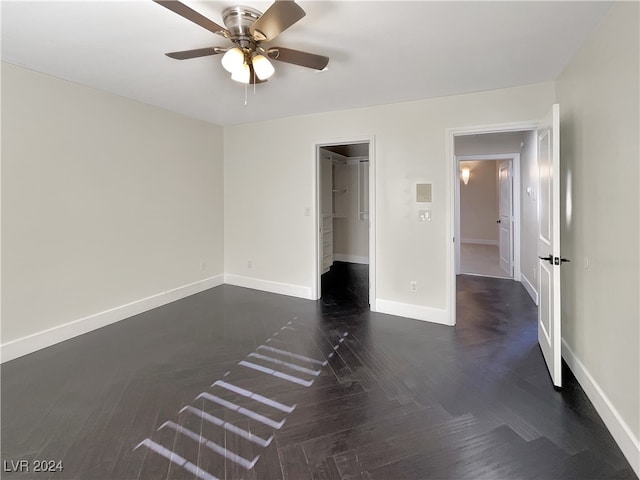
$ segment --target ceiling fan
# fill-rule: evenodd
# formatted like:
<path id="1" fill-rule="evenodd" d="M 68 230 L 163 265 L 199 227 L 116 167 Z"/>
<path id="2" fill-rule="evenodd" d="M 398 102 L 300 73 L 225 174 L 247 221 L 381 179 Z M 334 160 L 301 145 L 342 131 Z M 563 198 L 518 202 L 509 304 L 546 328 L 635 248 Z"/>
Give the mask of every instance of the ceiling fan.
<path id="1" fill-rule="evenodd" d="M 329 61 L 328 57 L 282 47 L 266 47 L 263 42 L 267 43 L 273 40 L 281 33 L 303 18 L 306 14 L 303 9 L 292 0 L 277 0 L 263 13 L 253 8 L 242 6 L 229 7 L 222 11 L 224 28 L 179 1 L 173 0 L 152 0 L 177 14 L 214 33 L 222 36 L 234 44 L 230 47 L 210 47 L 191 50 L 167 53 L 170 58 L 181 60 L 219 54 L 224 54 L 221 60 L 222 66 L 230 73 L 232 79 L 244 84 L 257 84 L 266 82 L 273 74 L 275 70 L 269 59 L 319 70 L 325 69 Z"/>

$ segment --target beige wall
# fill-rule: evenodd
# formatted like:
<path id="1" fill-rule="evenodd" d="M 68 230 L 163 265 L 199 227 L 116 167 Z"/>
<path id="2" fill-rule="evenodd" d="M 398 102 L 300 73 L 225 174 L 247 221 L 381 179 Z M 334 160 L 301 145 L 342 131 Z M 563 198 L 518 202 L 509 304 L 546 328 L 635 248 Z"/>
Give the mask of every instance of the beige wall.
<path id="1" fill-rule="evenodd" d="M 163 110 L 2 63 L 2 343 L 8 342 L 206 278 L 223 273 L 223 246 L 222 129 Z"/>
<path id="2" fill-rule="evenodd" d="M 499 217 L 498 206 L 497 161 L 484 160 L 482 161 L 466 161 L 460 162 L 460 169 L 469 168 L 470 172 L 470 180 L 466 186 L 460 178 L 460 234 L 462 243 L 478 243 L 498 245 L 499 231 L 497 221 Z"/>
<path id="3" fill-rule="evenodd" d="M 528 282 L 528 289 L 533 290 L 533 297 L 537 297 L 538 258 L 537 251 L 537 240 L 538 236 L 537 227 L 538 170 L 537 159 L 537 136 L 534 130 L 523 134 L 523 145 L 520 157 L 520 181 L 519 192 L 520 198 L 521 234 L 520 239 L 521 251 L 521 273 L 524 282 Z"/>
<path id="4" fill-rule="evenodd" d="M 640 362 L 639 296 L 640 286 L 638 195 L 639 161 L 639 57 L 639 4 L 634 2 L 616 4 L 591 38 L 572 60 L 557 82 L 557 92 L 561 110 L 561 147 L 563 191 L 561 240 L 563 255 L 573 260 L 562 269 L 562 289 L 563 339 L 593 378 L 638 441 L 640 437 Z"/>
<path id="5" fill-rule="evenodd" d="M 555 99 L 554 83 L 548 83 L 515 88 L 277 120 L 225 128 L 225 273 L 312 288 L 315 254 L 315 229 L 313 216 L 304 216 L 305 208 L 314 206 L 314 143 L 374 135 L 376 182 L 377 298 L 434 309 L 447 309 L 448 265 L 449 224 L 453 219 L 449 206 L 451 193 L 446 191 L 447 170 L 452 167 L 445 153 L 445 129 L 450 128 L 539 119 L 544 115 Z M 418 212 L 426 206 L 415 202 L 415 183 L 433 183 L 432 222 L 418 222 Z M 418 293 L 410 293 L 410 281 L 418 281 Z M 252 141 L 246 142 L 246 129 L 251 127 Z M 247 259 L 253 259 L 254 269 L 247 269 Z M 237 221 L 241 217 L 253 221 Z"/>

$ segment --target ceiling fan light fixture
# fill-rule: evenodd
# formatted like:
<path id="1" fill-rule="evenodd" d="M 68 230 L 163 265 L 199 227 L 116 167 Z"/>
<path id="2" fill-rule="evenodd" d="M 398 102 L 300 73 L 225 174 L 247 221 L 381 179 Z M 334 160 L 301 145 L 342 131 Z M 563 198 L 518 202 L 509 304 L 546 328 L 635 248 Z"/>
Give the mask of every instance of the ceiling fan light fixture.
<path id="1" fill-rule="evenodd" d="M 263 13 L 253 8 L 242 6 L 236 6 L 225 8 L 222 13 L 224 28 L 178 0 L 152 0 L 160 5 L 189 21 L 215 34 L 221 35 L 234 45 L 230 47 L 217 46 L 167 53 L 168 57 L 178 60 L 184 60 L 221 54 L 221 63 L 224 69 L 231 74 L 232 80 L 246 85 L 250 84 L 257 85 L 265 82 L 276 72 L 271 60 L 287 63 L 324 72 L 329 61 L 329 57 L 283 47 L 264 48 L 261 43 L 265 41 L 270 42 L 305 16 L 304 10 L 293 0 L 274 0 L 270 7 Z"/>
<path id="2" fill-rule="evenodd" d="M 259 54 L 252 57 L 252 65 L 257 77 L 261 80 L 266 80 L 271 77 L 275 73 L 275 69 L 269 60 L 264 56 Z"/>
<path id="3" fill-rule="evenodd" d="M 231 79 L 240 83 L 246 84 L 250 84 L 250 68 L 248 64 L 244 63 L 240 68 L 236 68 L 235 72 L 232 72 Z"/>
<path id="4" fill-rule="evenodd" d="M 222 66 L 229 72 L 233 74 L 237 71 L 240 71 L 243 67 L 245 60 L 244 52 L 239 47 L 235 47 L 228 50 L 223 56 L 221 60 Z"/>

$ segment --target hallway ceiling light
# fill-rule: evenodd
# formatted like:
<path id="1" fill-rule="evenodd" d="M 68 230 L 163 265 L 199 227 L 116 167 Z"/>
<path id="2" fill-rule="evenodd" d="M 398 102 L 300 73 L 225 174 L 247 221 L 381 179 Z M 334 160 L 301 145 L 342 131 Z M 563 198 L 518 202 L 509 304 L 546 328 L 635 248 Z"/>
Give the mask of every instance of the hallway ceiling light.
<path id="1" fill-rule="evenodd" d="M 462 180 L 466 186 L 468 184 L 470 177 L 470 169 L 468 168 L 463 168 L 461 174 Z"/>

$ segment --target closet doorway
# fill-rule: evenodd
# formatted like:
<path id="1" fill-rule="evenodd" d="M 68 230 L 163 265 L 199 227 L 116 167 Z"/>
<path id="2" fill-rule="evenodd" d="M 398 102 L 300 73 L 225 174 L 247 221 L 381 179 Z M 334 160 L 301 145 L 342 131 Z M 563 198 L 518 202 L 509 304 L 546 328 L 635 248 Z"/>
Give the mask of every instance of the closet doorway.
<path id="1" fill-rule="evenodd" d="M 368 308 L 372 300 L 373 282 L 375 266 L 372 260 L 374 248 L 371 231 L 372 223 L 372 172 L 371 141 L 358 141 L 316 145 L 317 199 L 317 298 L 321 300 L 324 307 L 333 305 L 343 307 L 351 305 L 355 308 Z"/>

